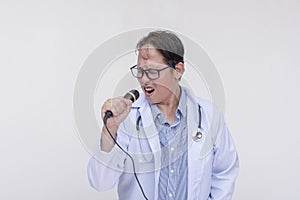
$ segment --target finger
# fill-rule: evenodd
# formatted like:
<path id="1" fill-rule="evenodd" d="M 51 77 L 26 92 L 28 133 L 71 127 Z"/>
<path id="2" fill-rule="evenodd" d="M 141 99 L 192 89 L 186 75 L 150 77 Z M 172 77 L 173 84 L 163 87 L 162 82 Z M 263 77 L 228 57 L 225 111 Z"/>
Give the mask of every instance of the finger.
<path id="1" fill-rule="evenodd" d="M 115 115 L 113 116 L 117 116 L 126 111 L 127 111 L 127 100 L 121 97 L 117 97 L 119 98 L 109 99 L 108 99 L 103 105 L 101 110 L 102 118 L 104 117 L 106 112 L 109 110 L 110 111 Z"/>
<path id="2" fill-rule="evenodd" d="M 127 104 L 125 99 L 121 97 L 114 100 L 116 101 L 113 101 L 112 106 L 113 111 L 115 112 L 114 115 L 117 116 L 118 116 L 123 113 L 127 111 Z"/>
<path id="3" fill-rule="evenodd" d="M 113 113 L 112 103 L 113 105 L 112 101 L 113 103 L 113 99 L 109 99 L 105 101 L 101 108 L 101 113 L 102 119 L 104 117 L 106 112 L 108 111 L 112 111 Z"/>
<path id="4" fill-rule="evenodd" d="M 125 109 L 129 112 L 131 110 L 133 102 L 131 100 L 125 99 L 125 101 L 127 109 Z"/>

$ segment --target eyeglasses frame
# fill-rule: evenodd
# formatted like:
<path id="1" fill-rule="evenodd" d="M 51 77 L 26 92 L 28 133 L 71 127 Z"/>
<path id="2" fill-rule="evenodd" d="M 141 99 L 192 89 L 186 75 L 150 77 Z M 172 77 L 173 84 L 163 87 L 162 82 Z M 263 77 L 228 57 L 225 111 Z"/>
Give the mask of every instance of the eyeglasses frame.
<path id="1" fill-rule="evenodd" d="M 143 68 L 139 67 L 136 65 L 135 65 L 131 67 L 130 66 L 130 70 L 132 74 L 135 78 L 142 78 L 144 75 L 145 73 L 147 77 L 149 80 L 156 80 L 160 78 L 160 72 L 164 70 L 170 68 L 174 68 L 175 70 L 174 66 L 177 64 L 171 64 L 167 66 L 160 69 L 154 69 L 150 68 L 145 70 Z M 158 77 L 154 79 L 149 77 L 148 72 L 150 70 L 156 70 L 158 75 Z M 142 76 L 140 77 L 135 76 L 132 70 L 133 69 L 135 68 L 140 69 L 142 72 Z"/>

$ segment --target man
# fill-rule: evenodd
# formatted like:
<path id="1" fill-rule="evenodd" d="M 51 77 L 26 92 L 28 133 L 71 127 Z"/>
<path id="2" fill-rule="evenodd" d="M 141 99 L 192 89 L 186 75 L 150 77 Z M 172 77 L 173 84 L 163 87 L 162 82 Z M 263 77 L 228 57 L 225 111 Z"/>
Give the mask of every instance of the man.
<path id="1" fill-rule="evenodd" d="M 139 41 L 137 45 L 138 54 L 137 65 L 131 67 L 132 74 L 138 81 L 143 91 L 138 100 L 133 103 L 129 100 L 122 97 L 108 99 L 102 106 L 102 118 L 109 109 L 114 115 L 107 120 L 107 128 L 103 126 L 101 136 L 100 147 L 88 164 L 88 175 L 91 186 L 100 191 L 110 189 L 118 185 L 119 200 L 139 200 L 143 199 L 160 200 L 174 199 L 179 200 L 203 200 L 210 199 L 223 200 L 232 199 L 234 185 L 238 172 L 238 157 L 233 142 L 221 113 L 208 102 L 192 95 L 190 91 L 180 85 L 180 80 L 185 70 L 184 59 L 184 48 L 182 42 L 174 33 L 167 31 L 153 31 Z M 111 137 L 115 138 L 117 146 Z M 124 150 L 119 150 L 118 145 Z"/>

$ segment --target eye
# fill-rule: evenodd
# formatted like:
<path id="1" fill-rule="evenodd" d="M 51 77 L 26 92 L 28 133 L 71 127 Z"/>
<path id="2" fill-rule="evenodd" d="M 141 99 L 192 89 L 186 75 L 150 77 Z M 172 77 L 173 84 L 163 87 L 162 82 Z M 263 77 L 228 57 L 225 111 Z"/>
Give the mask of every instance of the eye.
<path id="1" fill-rule="evenodd" d="M 143 73 L 143 69 L 141 68 L 137 68 L 137 74 L 139 74 L 139 75 Z"/>
<path id="2" fill-rule="evenodd" d="M 144 70 L 141 68 L 137 68 L 138 73 L 139 72 L 142 72 Z"/>
<path id="3" fill-rule="evenodd" d="M 153 69 L 148 69 L 150 70 L 147 70 L 149 74 L 153 75 L 157 74 L 157 70 Z"/>

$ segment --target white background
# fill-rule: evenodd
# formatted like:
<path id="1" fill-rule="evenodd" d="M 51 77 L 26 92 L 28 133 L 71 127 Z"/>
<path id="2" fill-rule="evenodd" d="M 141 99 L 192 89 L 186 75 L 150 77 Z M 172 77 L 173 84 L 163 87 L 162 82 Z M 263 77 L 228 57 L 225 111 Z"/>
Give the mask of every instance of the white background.
<path id="1" fill-rule="evenodd" d="M 223 82 L 226 96 L 226 113 L 227 121 L 239 153 L 241 166 L 234 196 L 235 200 L 269 199 L 273 200 L 292 199 L 300 199 L 299 186 L 300 174 L 299 115 L 300 55 L 300 1 L 279 0 L 215 1 L 186 1 L 172 0 L 106 1 L 87 0 L 63 1 L 54 0 L 40 1 L 1 1 L 0 3 L 0 89 L 1 93 L 0 118 L 1 122 L 0 131 L 1 136 L 0 145 L 0 198 L 5 200 L 26 199 L 36 200 L 45 199 L 79 200 L 84 199 L 116 199 L 116 190 L 100 193 L 93 190 L 88 184 L 86 173 L 86 165 L 90 156 L 82 145 L 75 129 L 72 110 L 72 99 L 74 84 L 82 64 L 91 52 L 103 42 L 115 35 L 125 31 L 145 27 L 162 27 L 177 31 L 190 37 L 205 49 L 215 63 Z"/>

